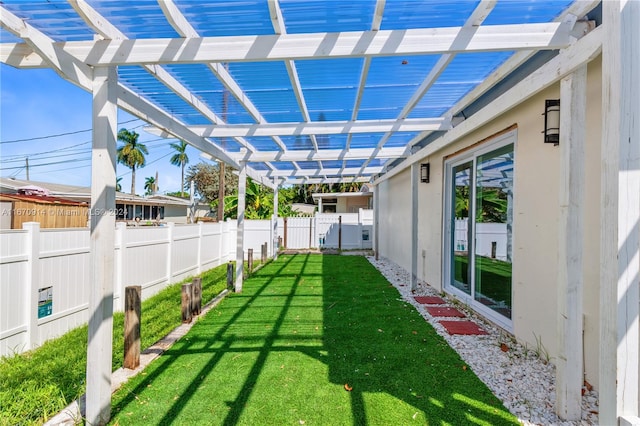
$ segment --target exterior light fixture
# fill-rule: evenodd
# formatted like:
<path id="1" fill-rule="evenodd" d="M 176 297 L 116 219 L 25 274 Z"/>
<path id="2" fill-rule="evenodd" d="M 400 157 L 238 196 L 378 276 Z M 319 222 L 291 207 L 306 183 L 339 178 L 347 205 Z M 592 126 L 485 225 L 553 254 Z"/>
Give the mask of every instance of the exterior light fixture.
<path id="1" fill-rule="evenodd" d="M 544 143 L 552 143 L 557 146 L 559 145 L 560 109 L 560 102 L 559 98 L 554 100 L 545 100 L 545 111 L 543 115 L 545 116 L 544 132 Z"/>
<path id="2" fill-rule="evenodd" d="M 422 163 L 420 167 L 420 179 L 422 183 L 429 183 L 430 177 L 430 163 Z"/>

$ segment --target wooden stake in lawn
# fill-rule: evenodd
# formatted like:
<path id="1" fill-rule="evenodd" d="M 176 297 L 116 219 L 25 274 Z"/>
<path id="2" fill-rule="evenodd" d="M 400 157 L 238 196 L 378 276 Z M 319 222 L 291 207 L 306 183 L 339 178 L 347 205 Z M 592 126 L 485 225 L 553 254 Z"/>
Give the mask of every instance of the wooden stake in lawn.
<path id="1" fill-rule="evenodd" d="M 199 277 L 197 277 L 192 280 L 192 293 L 193 297 L 192 299 L 191 308 L 192 316 L 200 315 L 201 311 L 202 287 L 202 279 Z"/>
<path id="2" fill-rule="evenodd" d="M 141 333 L 140 329 L 141 319 L 141 286 L 129 286 L 125 288 L 125 307 L 124 330 L 124 358 L 123 367 L 129 369 L 136 369 L 140 364 L 140 354 L 141 344 L 140 339 Z"/>
<path id="3" fill-rule="evenodd" d="M 265 242 L 265 243 L 261 245 L 261 264 L 265 264 L 266 263 L 267 255 L 267 242 Z"/>
<path id="4" fill-rule="evenodd" d="M 248 250 L 248 275 L 249 277 L 252 275 L 253 267 L 253 250 L 254 249 L 250 248 Z"/>
<path id="5" fill-rule="evenodd" d="M 288 218 L 286 217 L 284 217 L 284 247 L 286 250 L 287 246 L 288 230 Z"/>
<path id="6" fill-rule="evenodd" d="M 230 260 L 227 265 L 227 288 L 232 290 L 233 286 L 234 277 L 233 270 L 233 264 Z"/>
<path id="7" fill-rule="evenodd" d="M 190 323 L 192 319 L 192 313 L 191 304 L 193 293 L 193 285 L 190 283 L 186 284 L 183 284 L 181 294 L 182 298 L 181 301 L 182 323 Z"/>

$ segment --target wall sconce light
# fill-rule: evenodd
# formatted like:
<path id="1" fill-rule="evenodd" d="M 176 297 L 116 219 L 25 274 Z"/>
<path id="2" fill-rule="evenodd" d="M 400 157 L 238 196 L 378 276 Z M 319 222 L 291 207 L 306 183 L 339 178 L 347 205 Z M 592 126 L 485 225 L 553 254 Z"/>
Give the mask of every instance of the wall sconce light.
<path id="1" fill-rule="evenodd" d="M 430 163 L 422 163 L 420 167 L 420 179 L 422 183 L 429 183 L 430 175 Z"/>
<path id="2" fill-rule="evenodd" d="M 554 100 L 545 100 L 545 110 L 544 114 L 545 118 L 544 131 L 544 143 L 552 143 L 555 145 L 559 145 L 560 109 L 560 102 L 559 98 Z"/>

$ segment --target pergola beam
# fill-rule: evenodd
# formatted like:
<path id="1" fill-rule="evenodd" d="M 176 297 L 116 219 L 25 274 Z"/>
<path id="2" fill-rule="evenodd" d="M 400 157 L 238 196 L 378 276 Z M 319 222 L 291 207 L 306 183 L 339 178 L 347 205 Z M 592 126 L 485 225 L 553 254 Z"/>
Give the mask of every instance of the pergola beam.
<path id="1" fill-rule="evenodd" d="M 207 63 L 212 62 L 247 62 L 389 56 L 524 50 L 549 50 L 567 47 L 570 43 L 572 27 L 566 22 L 546 23 L 484 26 L 479 28 L 464 49 L 456 46 L 456 39 L 461 27 L 407 29 L 403 30 L 392 30 L 250 36 L 206 37 L 189 39 L 177 38 L 122 40 L 74 41 L 55 43 L 60 48 L 87 64 L 94 66 Z"/>
<path id="2" fill-rule="evenodd" d="M 192 132 L 203 137 L 240 137 L 277 136 L 320 135 L 345 134 L 381 133 L 390 132 L 418 132 L 426 130 L 436 131 L 447 130 L 451 128 L 449 120 L 438 118 L 417 118 L 418 119 L 338 121 L 327 121 L 276 123 L 242 124 L 226 124 L 199 126 L 189 126 Z"/>
<path id="3" fill-rule="evenodd" d="M 383 168 L 382 166 L 372 166 L 374 167 L 369 167 L 362 172 L 360 168 L 328 168 L 312 169 L 290 170 L 279 170 L 264 172 L 256 172 L 264 174 L 262 175 L 269 178 L 278 177 L 308 177 L 331 176 L 338 177 L 342 175 L 350 176 L 367 175 L 373 175 L 382 172 Z"/>
<path id="4" fill-rule="evenodd" d="M 229 153 L 230 156 L 238 161 L 243 160 L 250 162 L 293 161 L 319 161 L 342 160 L 367 159 L 374 155 L 376 159 L 392 159 L 404 157 L 406 154 L 406 150 L 403 146 L 396 148 L 383 148 L 377 151 L 370 148 L 355 148 L 348 150 L 322 150 L 316 151 L 308 150 L 302 151 L 296 150 L 292 150 L 284 152 L 276 151 L 262 151 L 254 153 L 239 154 Z"/>

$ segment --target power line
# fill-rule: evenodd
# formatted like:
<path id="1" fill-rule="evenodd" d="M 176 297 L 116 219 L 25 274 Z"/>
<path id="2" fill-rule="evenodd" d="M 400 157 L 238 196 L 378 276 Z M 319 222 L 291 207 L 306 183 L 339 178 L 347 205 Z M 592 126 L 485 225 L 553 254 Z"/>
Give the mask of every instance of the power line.
<path id="1" fill-rule="evenodd" d="M 67 136 L 91 131 L 94 129 L 87 129 L 81 130 L 76 131 L 57 134 L 38 137 L 19 139 L 4 141 L 0 141 L 0 144 L 6 144 L 22 142 L 53 138 L 63 136 Z M 141 119 L 135 119 L 117 124 L 121 125 L 140 120 Z M 142 127 L 143 125 L 138 126 L 134 128 Z"/>
<path id="2" fill-rule="evenodd" d="M 29 164 L 29 169 L 33 168 L 34 167 L 40 167 L 61 164 L 82 161 L 89 161 L 92 159 L 90 158 L 86 158 L 84 159 L 72 159 L 54 162 L 45 163 L 39 164 Z M 26 166 L 15 166 L 13 167 L 3 167 L 2 170 L 13 170 L 23 168 Z"/>

